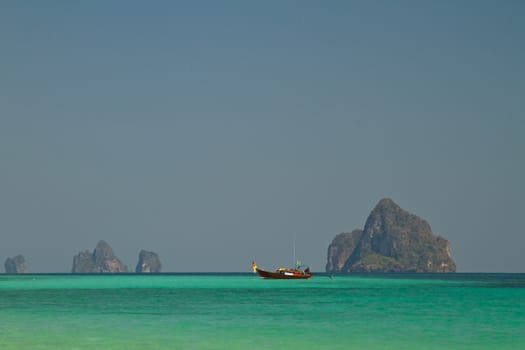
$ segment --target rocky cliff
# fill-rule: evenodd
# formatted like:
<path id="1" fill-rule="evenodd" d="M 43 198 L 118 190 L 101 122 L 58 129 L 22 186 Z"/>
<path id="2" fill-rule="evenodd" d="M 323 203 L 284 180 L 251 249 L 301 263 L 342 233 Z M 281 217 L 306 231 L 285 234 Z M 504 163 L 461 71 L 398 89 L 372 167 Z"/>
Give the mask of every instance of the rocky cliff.
<path id="1" fill-rule="evenodd" d="M 28 271 L 25 259 L 22 255 L 18 255 L 12 258 L 7 258 L 4 264 L 6 274 L 16 274 L 27 273 Z"/>
<path id="2" fill-rule="evenodd" d="M 432 232 L 429 224 L 421 218 L 402 209 L 390 199 L 382 199 L 373 210 L 367 220 L 363 231 L 356 230 L 351 233 L 343 233 L 336 236 L 328 249 L 328 260 L 325 271 L 332 273 L 337 272 L 456 272 L 456 267 L 451 255 L 449 242 L 445 238 L 435 236 Z"/>
<path id="3" fill-rule="evenodd" d="M 127 267 L 115 256 L 111 247 L 104 241 L 99 241 L 95 249 L 92 253 L 87 250 L 74 256 L 73 263 L 72 273 L 114 273 L 127 272 Z"/>
<path id="4" fill-rule="evenodd" d="M 136 273 L 157 273 L 161 272 L 161 264 L 159 256 L 156 253 L 143 250 L 141 250 L 139 254 L 139 259 L 136 268 Z"/>
<path id="5" fill-rule="evenodd" d="M 362 235 L 363 231 L 359 229 L 349 232 L 341 233 L 336 236 L 328 248 L 328 261 L 326 267 L 326 271 L 333 272 L 341 272 L 346 262 L 350 257 L 350 256 L 355 249 Z"/>

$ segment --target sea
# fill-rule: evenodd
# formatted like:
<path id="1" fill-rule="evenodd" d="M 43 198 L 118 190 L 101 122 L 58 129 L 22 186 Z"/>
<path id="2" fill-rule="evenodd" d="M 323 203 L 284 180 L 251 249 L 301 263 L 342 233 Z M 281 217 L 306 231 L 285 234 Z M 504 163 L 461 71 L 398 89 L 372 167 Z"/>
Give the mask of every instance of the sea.
<path id="1" fill-rule="evenodd" d="M 128 274 L 106 275 L 50 274 L 0 275 L 0 349 L 298 349 L 525 349 L 525 274 L 407 274 L 315 275 L 309 280 L 265 280 L 249 273 L 217 274 Z"/>

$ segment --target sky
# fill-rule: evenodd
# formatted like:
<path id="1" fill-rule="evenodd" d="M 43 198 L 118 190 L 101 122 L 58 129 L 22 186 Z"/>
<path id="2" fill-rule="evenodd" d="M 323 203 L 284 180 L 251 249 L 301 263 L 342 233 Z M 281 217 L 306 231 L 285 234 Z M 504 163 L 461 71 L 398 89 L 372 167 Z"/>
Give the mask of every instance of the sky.
<path id="1" fill-rule="evenodd" d="M 70 272 L 74 254 L 94 248 L 100 239 L 108 242 L 118 257 L 133 271 L 141 249 L 158 252 L 165 272 L 248 272 L 252 259 L 266 269 L 293 263 L 293 241 L 297 256 L 314 271 L 324 271 L 328 246 L 337 234 L 363 227 L 367 217 L 380 198 L 390 197 L 403 208 L 427 220 L 435 234 L 448 238 L 459 272 L 525 272 L 525 236 L 523 220 L 525 209 L 525 3 L 521 1 L 204 1 L 0 1 L 0 261 L 22 253 L 31 272 Z"/>

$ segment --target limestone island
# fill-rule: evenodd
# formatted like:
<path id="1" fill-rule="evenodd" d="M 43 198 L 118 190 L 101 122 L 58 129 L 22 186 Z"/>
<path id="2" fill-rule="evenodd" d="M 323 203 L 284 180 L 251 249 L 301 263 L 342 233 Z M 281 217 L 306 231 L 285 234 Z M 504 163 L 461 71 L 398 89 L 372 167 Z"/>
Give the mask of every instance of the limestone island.
<path id="1" fill-rule="evenodd" d="M 159 256 L 156 253 L 143 250 L 141 250 L 139 254 L 139 259 L 136 268 L 136 273 L 157 273 L 161 272 L 162 267 Z"/>
<path id="2" fill-rule="evenodd" d="M 339 233 L 328 247 L 326 273 L 371 272 L 456 272 L 456 265 L 451 256 L 450 245 L 445 238 L 434 235 L 429 224 L 419 217 L 400 208 L 393 200 L 386 198 L 379 201 L 368 217 L 363 230 L 357 229 L 351 232 Z"/>
<path id="3" fill-rule="evenodd" d="M 126 265 L 121 262 L 114 254 L 112 249 L 106 241 L 101 240 L 98 243 L 94 251 L 90 252 L 86 250 L 74 256 L 73 261 L 72 273 L 123 273 L 128 272 Z"/>
<path id="4" fill-rule="evenodd" d="M 19 274 L 28 273 L 28 269 L 26 264 L 25 259 L 22 255 L 18 255 L 12 258 L 7 258 L 4 264 L 6 274 Z"/>

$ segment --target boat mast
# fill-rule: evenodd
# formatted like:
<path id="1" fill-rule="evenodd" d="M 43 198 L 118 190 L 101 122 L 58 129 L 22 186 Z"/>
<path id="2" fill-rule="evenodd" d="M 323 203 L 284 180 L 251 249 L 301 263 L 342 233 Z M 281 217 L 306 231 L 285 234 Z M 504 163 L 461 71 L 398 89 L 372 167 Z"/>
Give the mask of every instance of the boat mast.
<path id="1" fill-rule="evenodd" d="M 293 263 L 292 265 L 295 269 L 296 267 L 296 260 L 295 243 L 295 235 L 294 233 L 293 240 Z"/>

